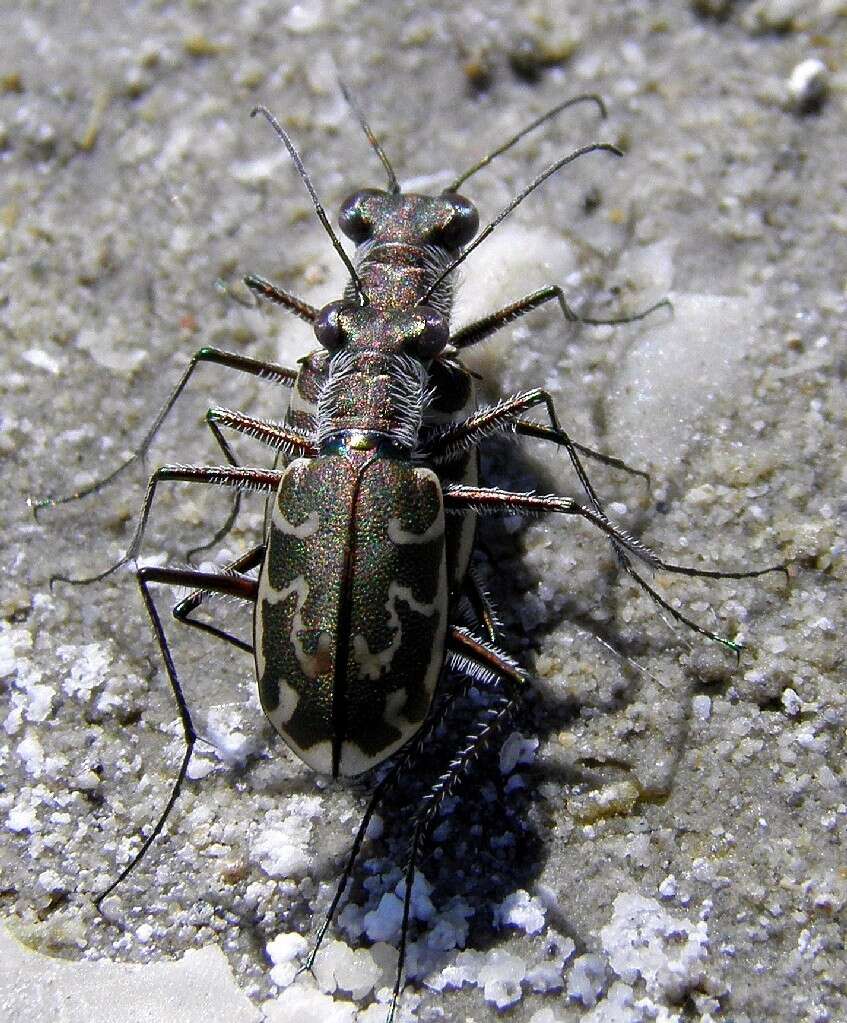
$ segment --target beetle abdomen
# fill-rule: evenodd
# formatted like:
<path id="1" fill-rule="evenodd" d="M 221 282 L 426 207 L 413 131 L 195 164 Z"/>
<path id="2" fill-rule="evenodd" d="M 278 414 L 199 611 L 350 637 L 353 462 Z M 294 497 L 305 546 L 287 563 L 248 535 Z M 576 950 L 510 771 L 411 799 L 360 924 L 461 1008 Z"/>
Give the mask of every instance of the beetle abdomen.
<path id="1" fill-rule="evenodd" d="M 356 775 L 385 759 L 417 731 L 428 711 L 442 662 L 447 610 L 447 593 L 443 506 L 438 478 L 429 470 L 372 454 L 298 459 L 289 466 L 279 488 L 270 520 L 267 555 L 260 582 L 255 624 L 255 646 L 261 703 L 271 722 L 296 753 L 314 769 L 335 775 Z"/>

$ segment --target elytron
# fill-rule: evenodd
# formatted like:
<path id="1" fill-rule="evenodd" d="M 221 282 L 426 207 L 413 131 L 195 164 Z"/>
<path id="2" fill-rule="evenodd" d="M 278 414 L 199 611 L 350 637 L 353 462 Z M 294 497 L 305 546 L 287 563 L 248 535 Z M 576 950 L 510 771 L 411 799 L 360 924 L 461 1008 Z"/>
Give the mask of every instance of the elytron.
<path id="1" fill-rule="evenodd" d="M 472 373 L 461 362 L 462 353 L 546 302 L 555 301 L 569 322 L 624 323 L 647 316 L 665 302 L 637 314 L 605 320 L 576 316 L 556 284 L 538 290 L 457 331 L 450 328 L 456 269 L 526 197 L 566 164 L 589 153 L 623 154 L 608 142 L 587 145 L 556 161 L 524 187 L 481 232 L 476 207 L 457 191 L 467 180 L 527 134 L 576 103 L 593 103 L 605 115 L 600 98 L 586 94 L 560 103 L 480 160 L 436 196 L 403 192 L 386 156 L 361 114 L 351 105 L 387 176 L 387 187 L 356 190 L 341 206 L 338 225 L 356 247 L 352 260 L 341 246 L 289 136 L 265 107 L 257 107 L 287 148 L 349 279 L 342 298 L 318 309 L 254 274 L 243 278 L 250 291 L 310 323 L 320 347 L 302 359 L 296 369 L 205 346 L 197 351 L 134 454 L 110 475 L 69 496 L 32 501 L 37 510 L 96 493 L 144 455 L 199 364 L 209 363 L 268 380 L 292 392 L 284 422 L 269 421 L 219 407 L 209 408 L 206 421 L 226 461 L 218 466 L 165 465 L 151 475 L 134 535 L 122 561 L 89 580 L 54 578 L 76 583 L 99 580 L 137 557 L 159 485 L 176 481 L 230 488 L 236 493 L 230 516 L 208 546 L 221 541 L 235 520 L 242 492 L 265 494 L 267 506 L 263 539 L 220 570 L 140 566 L 135 571 L 179 712 L 186 744 L 183 759 L 164 811 L 127 867 L 97 899 L 98 904 L 128 876 L 161 832 L 180 792 L 198 735 L 150 588 L 161 585 L 191 590 L 172 608 L 175 618 L 253 654 L 263 711 L 292 751 L 314 770 L 338 779 L 382 768 L 336 892 L 304 968 L 310 968 L 342 898 L 375 809 L 407 770 L 426 775 L 425 795 L 411 817 L 397 971 L 387 1021 L 393 1021 L 402 988 L 413 881 L 429 835 L 446 800 L 514 711 L 530 678 L 499 645 L 497 619 L 471 567 L 478 515 L 561 514 L 588 520 L 612 544 L 619 566 L 673 619 L 737 652 L 738 644 L 695 623 L 666 602 L 635 568 L 717 578 L 752 578 L 783 566 L 750 571 L 706 571 L 668 563 L 608 518 L 583 466 L 584 456 L 626 469 L 619 461 L 575 443 L 561 426 L 549 393 L 537 386 L 478 409 Z M 483 486 L 479 479 L 479 445 L 499 431 L 551 442 L 566 451 L 587 500 Z M 442 764 L 421 763 L 420 751 L 443 725 L 449 730 L 451 706 L 443 691 L 445 674 L 491 693 L 476 723 L 458 731 Z M 216 593 L 236 598 L 253 608 L 252 643 L 229 633 L 210 616 L 193 616 Z M 251 435 L 276 453 L 272 468 L 239 465 L 224 431 Z M 547 421 L 526 417 L 537 408 Z"/>

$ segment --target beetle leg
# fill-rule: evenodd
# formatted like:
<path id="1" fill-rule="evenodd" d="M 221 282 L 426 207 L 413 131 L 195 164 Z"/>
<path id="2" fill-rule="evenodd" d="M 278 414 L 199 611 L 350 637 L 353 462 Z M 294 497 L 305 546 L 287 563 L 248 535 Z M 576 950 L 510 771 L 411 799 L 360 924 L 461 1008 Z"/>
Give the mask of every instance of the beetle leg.
<path id="1" fill-rule="evenodd" d="M 672 308 L 669 300 L 665 299 L 636 314 L 605 319 L 590 318 L 577 314 L 566 301 L 563 290 L 558 285 L 550 285 L 536 291 L 457 331 L 450 339 L 450 344 L 458 350 L 463 350 L 484 340 L 505 326 L 546 303 L 554 300 L 558 302 L 564 319 L 568 322 L 576 322 L 592 325 L 609 325 L 624 324 L 639 321 L 662 307 Z"/>
<path id="2" fill-rule="evenodd" d="M 476 411 L 458 423 L 451 423 L 437 430 L 427 441 L 423 451 L 436 465 L 440 459 L 448 461 L 458 458 L 468 449 L 495 432 L 512 429 L 519 432 L 551 439 L 565 448 L 579 480 L 595 511 L 605 519 L 605 514 L 600 500 L 579 457 L 579 451 L 588 452 L 593 456 L 597 454 L 574 443 L 560 425 L 552 398 L 546 390 L 537 388 L 502 399 L 499 403 Z M 544 406 L 551 424 L 550 428 L 520 419 L 520 415 L 540 405 Z M 624 565 L 627 560 L 622 547 L 612 537 L 610 541 L 620 564 Z M 650 477 L 619 462 L 620 467 L 649 478 Z M 600 459 L 608 464 L 619 461 L 600 455 Z"/>
<path id="3" fill-rule="evenodd" d="M 210 623 L 188 617 L 203 603 L 206 596 L 215 591 L 200 586 L 173 607 L 172 614 L 181 623 L 197 628 L 232 644 L 249 653 L 254 652 L 251 645 Z M 227 575 L 241 575 L 261 565 L 265 557 L 266 546 L 262 544 L 252 548 L 223 567 L 222 572 Z"/>
<path id="4" fill-rule="evenodd" d="M 440 729 L 449 713 L 455 698 L 455 694 L 440 701 L 415 737 L 396 754 L 388 771 L 373 789 L 332 900 L 310 951 L 298 972 L 311 971 L 321 945 L 345 891 L 374 813 L 386 796 L 396 785 L 406 771 L 418 764 L 425 746 Z M 480 681 L 466 673 L 465 692 Z"/>
<path id="5" fill-rule="evenodd" d="M 531 493 L 512 493 L 495 488 L 473 487 L 456 484 L 449 484 L 444 487 L 445 510 L 462 511 L 473 510 L 481 514 L 528 514 L 559 513 L 582 517 L 606 534 L 613 542 L 621 566 L 654 601 L 675 620 L 696 632 L 721 644 L 740 656 L 741 645 L 704 628 L 675 609 L 635 571 L 627 555 L 632 555 L 653 569 L 694 577 L 738 579 L 753 578 L 774 572 L 788 573 L 785 564 L 774 565 L 763 569 L 739 571 L 705 570 L 666 562 L 630 533 L 612 523 L 600 509 L 586 507 L 569 498 Z"/>
<path id="6" fill-rule="evenodd" d="M 206 412 L 206 423 L 230 465 L 237 467 L 240 463 L 221 430 L 221 425 L 250 436 L 277 450 L 282 450 L 291 457 L 314 456 L 318 449 L 305 435 L 285 425 L 250 417 L 241 412 L 217 407 L 213 407 Z M 212 539 L 202 545 L 191 549 L 187 554 L 188 561 L 194 555 L 214 547 L 226 537 L 232 528 L 240 510 L 241 492 L 236 491 L 228 517 Z"/>
<path id="7" fill-rule="evenodd" d="M 448 461 L 495 432 L 510 431 L 523 435 L 550 441 L 566 448 L 573 463 L 578 453 L 612 467 L 643 478 L 649 483 L 650 477 L 648 473 L 630 466 L 622 460 L 574 441 L 562 428 L 558 420 L 552 398 L 547 390 L 536 388 L 510 396 L 493 405 L 477 410 L 461 422 L 449 424 L 433 433 L 426 441 L 426 453 L 435 461 L 443 460 Z M 546 409 L 551 426 L 520 418 L 521 414 L 543 404 Z"/>
<path id="8" fill-rule="evenodd" d="M 325 936 L 331 924 L 339 904 L 345 892 L 372 817 L 386 793 L 394 786 L 406 762 L 405 756 L 401 755 L 380 782 L 373 789 L 330 905 L 318 931 L 311 949 L 297 972 L 312 972 L 313 966 Z M 419 747 L 416 740 L 411 744 L 416 751 Z"/>
<path id="9" fill-rule="evenodd" d="M 461 422 L 447 425 L 428 440 L 426 452 L 435 461 L 458 457 L 467 447 L 477 444 L 485 437 L 499 430 L 513 429 L 517 432 L 553 440 L 564 447 L 595 512 L 604 523 L 608 521 L 599 498 L 579 458 L 579 452 L 590 453 L 592 457 L 598 454 L 575 444 L 559 423 L 552 398 L 546 390 L 537 388 L 511 396 L 492 406 L 478 410 Z M 675 610 L 644 580 L 635 572 L 618 537 L 610 535 L 610 541 L 619 564 L 657 604 L 678 620 L 698 632 L 725 644 L 729 642 L 712 633 L 705 631 Z M 540 405 L 544 405 L 551 424 L 550 428 L 518 418 L 521 414 Z M 646 474 L 619 463 L 625 470 L 650 478 Z M 609 464 L 618 461 L 607 456 L 599 455 L 599 459 Z M 739 644 L 730 644 L 729 648 L 738 655 Z M 630 548 L 630 553 L 644 555 Z M 690 574 L 699 574 L 695 569 Z"/>
<path id="10" fill-rule="evenodd" d="M 492 643 L 496 643 L 498 632 L 503 627 L 489 594 L 485 589 L 475 569 L 470 566 L 463 582 L 462 594 L 467 600 L 475 619 L 483 630 L 487 639 Z"/>
<path id="11" fill-rule="evenodd" d="M 731 571 L 701 569 L 665 562 L 641 541 L 625 530 L 613 524 L 603 513 L 580 504 L 573 499 L 559 496 L 505 491 L 494 487 L 476 487 L 459 484 L 446 484 L 443 489 L 446 510 L 461 512 L 473 510 L 480 514 L 512 514 L 535 515 L 547 513 L 557 513 L 575 515 L 585 519 L 608 535 L 628 553 L 636 557 L 652 568 L 692 577 L 739 579 L 752 578 L 775 572 L 787 573 L 786 564 L 773 565 L 762 569 Z"/>
<path id="12" fill-rule="evenodd" d="M 593 500 L 598 500 L 579 458 L 579 454 L 643 478 L 649 483 L 649 474 L 630 466 L 621 460 L 577 443 L 561 428 L 550 393 L 543 389 L 537 388 L 506 397 L 495 404 L 477 410 L 460 422 L 449 424 L 436 430 L 427 439 L 424 447 L 425 455 L 436 463 L 452 460 L 494 433 L 510 431 L 523 435 L 551 441 L 565 448 L 585 490 Z M 519 418 L 522 414 L 540 405 L 544 405 L 551 425 L 547 426 Z"/>
<path id="13" fill-rule="evenodd" d="M 162 830 L 180 793 L 198 736 L 176 670 L 161 620 L 148 588 L 151 583 L 179 586 L 192 586 L 206 593 L 223 593 L 255 603 L 258 586 L 257 581 L 241 576 L 147 566 L 138 570 L 136 576 L 150 621 L 159 646 L 181 721 L 185 743 L 185 750 L 179 770 L 164 810 L 139 850 L 118 876 L 94 901 L 98 909 L 105 898 L 115 890 L 139 863 Z M 229 638 L 237 643 L 234 637 Z"/>
<path id="14" fill-rule="evenodd" d="M 39 510 L 71 502 L 98 492 L 118 477 L 134 463 L 144 458 L 156 435 L 199 364 L 208 362 L 253 375 L 292 388 L 297 377 L 297 371 L 283 366 L 212 348 L 204 347 L 195 352 L 182 376 L 162 407 L 139 445 L 130 456 L 108 475 L 70 494 L 57 497 L 31 498 L 27 501 L 36 515 Z"/>
<path id="15" fill-rule="evenodd" d="M 244 284 L 258 297 L 267 299 L 287 309 L 303 320 L 311 324 L 315 321 L 318 313 L 317 309 L 304 301 L 294 296 L 256 274 L 248 274 L 243 279 Z"/>
<path id="16" fill-rule="evenodd" d="M 601 510 L 583 505 L 571 498 L 527 492 L 512 492 L 493 487 L 471 486 L 460 484 L 445 484 L 443 488 L 445 511 L 464 512 L 470 510 L 482 515 L 539 515 L 547 513 L 571 514 L 584 518 L 605 533 L 617 545 L 653 568 L 663 567 L 671 571 L 682 571 L 686 574 L 702 574 L 697 570 L 665 565 L 658 556 L 638 539 L 623 529 L 614 525 Z"/>
<path id="17" fill-rule="evenodd" d="M 281 471 L 248 467 L 230 466 L 189 466 L 171 465 L 159 468 L 150 477 L 138 523 L 125 555 L 106 570 L 93 576 L 75 579 L 60 575 L 53 575 L 50 580 L 51 586 L 58 581 L 76 585 L 85 585 L 102 580 L 124 565 L 138 557 L 157 486 L 161 481 L 180 481 L 232 487 L 237 489 L 270 492 L 277 488 L 283 475 Z"/>
<path id="18" fill-rule="evenodd" d="M 236 490 L 227 519 L 223 525 L 208 542 L 188 550 L 186 554 L 186 559 L 190 564 L 193 556 L 215 547 L 228 535 L 234 524 L 240 511 L 241 499 L 241 493 Z M 240 464 L 231 446 L 224 436 L 217 423 L 211 420 L 207 411 L 206 424 L 227 461 L 229 465 L 236 466 Z"/>
<path id="19" fill-rule="evenodd" d="M 508 655 L 464 629 L 453 625 L 448 631 L 447 654 L 451 666 L 463 672 L 473 681 L 495 681 L 505 683 L 507 692 L 499 696 L 486 708 L 483 718 L 463 740 L 460 750 L 451 760 L 424 797 L 422 806 L 416 815 L 405 872 L 403 910 L 396 977 L 387 1023 L 394 1020 L 402 984 L 409 927 L 413 883 L 421 850 L 443 804 L 454 793 L 474 762 L 508 720 L 514 711 L 526 678 L 525 674 Z"/>
<path id="20" fill-rule="evenodd" d="M 311 971 L 318 952 L 347 886 L 371 820 L 378 806 L 410 766 L 419 763 L 422 751 L 426 745 L 438 731 L 449 713 L 453 702 L 453 697 L 440 702 L 416 736 L 398 753 L 388 772 L 374 788 L 362 819 L 332 901 L 310 951 L 299 972 Z M 524 683 L 524 674 L 514 661 L 491 644 L 477 638 L 467 629 L 454 626 L 448 630 L 448 657 L 452 667 L 465 676 L 465 691 L 476 685 L 488 685 L 506 680 L 516 689 Z M 413 840 L 419 844 L 426 836 L 424 834 Z M 402 961 L 399 966 L 398 978 L 402 973 Z"/>
<path id="21" fill-rule="evenodd" d="M 604 452 L 594 449 L 571 439 L 571 446 L 578 454 L 607 466 L 629 474 L 643 478 L 649 487 L 651 482 L 650 474 L 646 471 L 635 468 L 623 460 Z M 561 431 L 532 421 L 519 419 L 514 422 L 513 429 L 518 435 L 551 441 L 558 444 L 563 444 Z"/>
<path id="22" fill-rule="evenodd" d="M 376 810 L 386 795 L 395 785 L 410 762 L 417 758 L 424 744 L 437 730 L 443 721 L 450 702 L 446 701 L 440 706 L 440 712 L 431 719 L 411 742 L 397 756 L 389 771 L 373 789 L 332 900 L 310 951 L 298 972 L 311 971 L 324 938 L 348 884 L 371 820 Z"/>
<path id="23" fill-rule="evenodd" d="M 495 405 L 475 411 L 463 421 L 445 426 L 428 439 L 425 451 L 432 460 L 457 458 L 470 446 L 476 445 L 485 437 L 497 431 L 512 429 L 516 432 L 552 440 L 564 447 L 583 488 L 596 512 L 605 519 L 605 511 L 579 457 L 579 452 L 588 453 L 609 464 L 616 462 L 628 471 L 645 476 L 649 483 L 649 476 L 609 457 L 601 455 L 574 443 L 560 425 L 552 398 L 546 390 L 537 388 L 508 397 Z M 545 407 L 550 423 L 550 427 L 520 419 L 522 414 L 541 404 Z M 626 570 L 630 571 L 628 560 L 621 546 L 614 538 L 610 538 L 617 560 Z"/>
<path id="24" fill-rule="evenodd" d="M 219 429 L 218 424 L 254 438 L 264 444 L 293 458 L 300 457 L 314 457 L 318 450 L 314 440 L 288 425 L 255 418 L 238 411 L 213 406 L 206 414 L 206 420 L 210 428 Z"/>

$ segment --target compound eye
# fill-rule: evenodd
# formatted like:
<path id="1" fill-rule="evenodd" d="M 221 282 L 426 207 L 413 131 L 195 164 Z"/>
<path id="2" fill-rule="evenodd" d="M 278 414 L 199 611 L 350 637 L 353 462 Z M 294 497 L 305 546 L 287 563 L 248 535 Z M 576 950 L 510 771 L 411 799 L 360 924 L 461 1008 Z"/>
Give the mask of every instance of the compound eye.
<path id="1" fill-rule="evenodd" d="M 338 221 L 341 231 L 357 245 L 361 244 L 370 238 L 373 230 L 373 225 L 371 205 L 369 201 L 373 196 L 380 194 L 376 189 L 363 189 L 352 194 L 344 201 L 340 209 Z"/>
<path id="2" fill-rule="evenodd" d="M 449 326 L 444 316 L 432 307 L 422 306 L 417 308 L 416 312 L 419 318 L 419 330 L 409 344 L 410 353 L 421 359 L 427 360 L 435 357 L 442 352 L 449 341 Z"/>
<path id="3" fill-rule="evenodd" d="M 448 201 L 453 209 L 449 220 L 440 233 L 440 242 L 448 249 L 457 250 L 467 244 L 477 233 L 479 226 L 479 215 L 475 206 L 467 199 L 457 193 L 443 193 L 442 198 Z"/>
<path id="4" fill-rule="evenodd" d="M 312 328 L 318 341 L 328 352 L 335 352 L 343 346 L 345 340 L 340 321 L 340 313 L 345 307 L 345 303 L 341 301 L 336 301 L 328 304 L 319 311 Z"/>

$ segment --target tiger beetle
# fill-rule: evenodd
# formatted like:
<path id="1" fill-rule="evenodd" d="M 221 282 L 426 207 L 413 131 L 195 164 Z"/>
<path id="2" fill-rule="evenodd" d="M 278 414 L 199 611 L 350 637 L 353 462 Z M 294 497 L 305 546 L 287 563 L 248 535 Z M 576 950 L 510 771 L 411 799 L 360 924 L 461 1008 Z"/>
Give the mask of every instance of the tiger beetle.
<path id="1" fill-rule="evenodd" d="M 373 813 L 405 771 L 423 771 L 421 751 L 450 716 L 451 701 L 439 696 L 447 669 L 471 686 L 490 690 L 491 699 L 473 727 L 462 731 L 411 820 L 397 968 L 387 1020 L 394 1020 L 403 980 L 413 881 L 430 832 L 447 798 L 511 716 L 529 681 L 527 674 L 498 644 L 498 622 L 470 566 L 478 516 L 559 514 L 582 517 L 608 538 L 619 565 L 670 618 L 738 653 L 741 646 L 695 623 L 663 599 L 634 566 L 695 577 L 742 579 L 785 570 L 783 564 L 753 571 L 709 571 L 668 563 L 608 518 L 583 466 L 583 456 L 636 473 L 623 462 L 574 442 L 559 423 L 549 392 L 533 387 L 478 409 L 472 373 L 460 362 L 460 354 L 543 304 L 555 301 L 566 320 L 592 324 L 629 323 L 651 314 L 666 300 L 635 315 L 599 320 L 575 314 L 558 285 L 543 288 L 451 333 L 454 271 L 522 201 L 562 167 L 590 152 L 624 155 L 609 143 L 587 144 L 555 162 L 525 186 L 481 232 L 476 207 L 457 191 L 464 182 L 536 128 L 575 104 L 588 102 L 607 113 L 599 96 L 583 95 L 561 102 L 470 167 L 438 195 L 403 193 L 391 164 L 360 111 L 344 92 L 387 177 L 386 189 L 358 189 L 341 206 L 338 225 L 356 247 L 352 260 L 341 246 L 290 137 L 265 107 L 256 107 L 286 147 L 311 198 L 318 218 L 350 275 L 342 298 L 318 309 L 260 277 L 243 278 L 250 291 L 310 323 L 320 346 L 292 368 L 209 347 L 199 348 L 132 456 L 104 478 L 70 495 L 30 501 L 36 511 L 96 493 L 143 457 L 198 365 L 208 363 L 261 378 L 292 390 L 285 422 L 272 422 L 220 407 L 210 408 L 205 419 L 227 463 L 219 466 L 166 465 L 152 473 L 129 550 L 116 565 L 86 580 L 57 576 L 50 582 L 90 583 L 136 561 L 159 484 L 176 481 L 230 488 L 235 495 L 227 521 L 206 548 L 223 539 L 235 520 L 243 491 L 264 493 L 267 503 L 263 540 L 217 572 L 189 568 L 137 567 L 135 572 L 180 715 L 186 750 L 164 811 L 128 866 L 96 900 L 97 906 L 131 873 L 161 832 L 183 786 L 197 734 L 150 588 L 158 584 L 192 591 L 172 608 L 175 618 L 253 654 L 263 712 L 294 753 L 312 768 L 333 778 L 358 776 L 393 758 L 373 791 L 334 896 L 303 969 L 310 969 L 346 889 Z M 500 431 L 552 442 L 566 451 L 588 501 L 481 485 L 478 470 L 478 445 Z M 253 607 L 252 644 L 193 614 L 214 593 L 233 597 Z M 272 469 L 240 465 L 223 430 L 250 435 L 277 453 Z M 534 408 L 544 411 L 546 423 L 526 417 Z"/>

